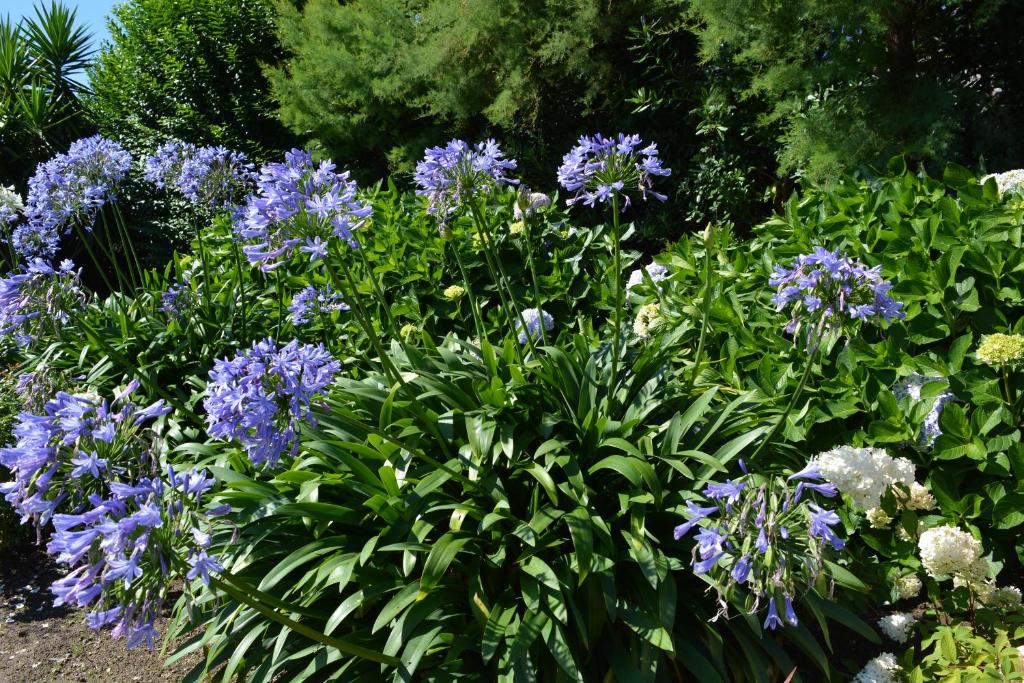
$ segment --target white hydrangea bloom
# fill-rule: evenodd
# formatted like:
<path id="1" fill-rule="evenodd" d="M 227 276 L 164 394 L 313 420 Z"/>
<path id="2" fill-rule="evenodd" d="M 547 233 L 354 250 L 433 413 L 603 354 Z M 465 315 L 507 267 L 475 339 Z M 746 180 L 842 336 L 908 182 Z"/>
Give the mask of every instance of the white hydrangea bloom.
<path id="1" fill-rule="evenodd" d="M 630 275 L 627 281 L 626 288 L 630 290 L 644 282 L 644 270 L 653 282 L 659 282 L 665 280 L 668 276 L 668 270 L 666 266 L 652 262 L 642 269 L 636 269 Z"/>
<path id="2" fill-rule="evenodd" d="M 905 600 L 910 599 L 918 596 L 923 586 L 922 582 L 918 576 L 913 574 L 897 578 L 895 582 L 895 586 L 900 600 Z"/>
<path id="3" fill-rule="evenodd" d="M 920 536 L 918 543 L 922 564 L 931 576 L 964 574 L 969 573 L 981 557 L 982 544 L 969 533 L 949 524 L 924 531 Z"/>
<path id="4" fill-rule="evenodd" d="M 1024 190 L 1024 169 L 1017 169 L 999 173 L 989 174 L 981 178 L 982 185 L 990 179 L 994 179 L 1001 195 L 1007 192 Z"/>
<path id="5" fill-rule="evenodd" d="M 24 204 L 21 195 L 15 189 L 13 185 L 9 186 L 0 186 L 0 206 L 8 208 L 11 212 L 16 213 L 20 212 L 24 210 Z"/>
<path id="6" fill-rule="evenodd" d="M 878 508 L 882 497 L 895 483 L 900 483 L 909 488 L 914 480 L 914 466 L 907 458 L 891 458 L 884 449 L 874 448 L 859 448 L 848 446 L 841 446 L 815 456 L 814 461 L 820 474 L 840 490 L 850 496 L 859 507 L 866 509 Z"/>
<path id="7" fill-rule="evenodd" d="M 879 627 L 887 637 L 899 643 L 905 643 L 917 621 L 912 614 L 903 612 L 897 612 L 881 618 L 877 622 Z"/>
<path id="8" fill-rule="evenodd" d="M 892 519 L 881 507 L 875 507 L 866 511 L 866 518 L 872 528 L 880 529 L 887 528 L 892 521 Z"/>
<path id="9" fill-rule="evenodd" d="M 549 196 L 543 193 L 536 192 L 532 192 L 527 195 L 523 194 L 515 204 L 513 210 L 514 219 L 518 221 L 522 220 L 524 216 L 531 216 L 537 210 L 549 206 L 551 202 Z M 525 212 L 520 205 L 522 203 L 526 205 Z"/>
<path id="10" fill-rule="evenodd" d="M 641 338 L 647 338 L 650 334 L 651 329 L 655 327 L 659 322 L 660 306 L 658 303 L 651 303 L 640 307 L 633 325 L 633 330 L 636 335 Z"/>
<path id="11" fill-rule="evenodd" d="M 900 670 L 895 655 L 891 653 L 883 653 L 868 662 L 865 666 L 855 677 L 851 683 L 895 683 L 899 680 L 898 675 Z"/>
<path id="12" fill-rule="evenodd" d="M 935 498 L 926 487 L 917 482 L 913 482 L 909 488 L 909 494 L 906 494 L 901 491 L 897 492 L 897 497 L 903 507 L 909 510 L 930 510 L 936 507 L 937 503 Z"/>
<path id="13" fill-rule="evenodd" d="M 988 604 L 993 607 L 1001 609 L 1013 609 L 1021 606 L 1022 598 L 1022 594 L 1020 589 L 1014 586 L 999 587 L 991 594 Z"/>

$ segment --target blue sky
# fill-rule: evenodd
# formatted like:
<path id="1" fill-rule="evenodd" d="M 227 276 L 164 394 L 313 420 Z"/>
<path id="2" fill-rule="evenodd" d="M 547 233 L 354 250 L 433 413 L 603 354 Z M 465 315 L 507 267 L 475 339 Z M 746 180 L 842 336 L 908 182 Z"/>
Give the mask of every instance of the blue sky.
<path id="1" fill-rule="evenodd" d="M 64 4 L 76 8 L 78 22 L 85 26 L 92 35 L 94 49 L 98 49 L 100 43 L 107 35 L 105 19 L 114 5 L 117 4 L 117 0 L 64 0 Z M 0 0 L 0 16 L 10 16 L 15 22 L 25 15 L 34 16 L 33 4 L 44 4 L 48 6 L 52 0 Z"/>

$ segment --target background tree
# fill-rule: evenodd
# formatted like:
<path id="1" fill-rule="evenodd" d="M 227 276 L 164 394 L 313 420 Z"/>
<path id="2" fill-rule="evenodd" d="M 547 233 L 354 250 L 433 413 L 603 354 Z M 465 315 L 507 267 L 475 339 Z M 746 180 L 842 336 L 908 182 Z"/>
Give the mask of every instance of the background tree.
<path id="1" fill-rule="evenodd" d="M 37 4 L 34 16 L 26 16 L 18 25 L 6 18 L 0 19 L 0 157 L 2 164 L 0 183 L 18 185 L 20 190 L 39 162 L 64 149 L 71 140 L 91 132 L 91 125 L 83 116 L 81 98 L 86 89 L 81 79 L 91 54 L 88 48 L 90 37 L 84 28 L 76 23 L 76 11 L 53 1 L 49 6 Z"/>
<path id="2" fill-rule="evenodd" d="M 910 160 L 936 164 L 950 160 L 974 165 L 982 156 L 992 169 L 1016 168 L 1024 163 L 1024 138 L 1017 133 L 1024 110 L 1024 76 L 1019 56 L 1024 48 L 1024 5 L 1003 0 L 805 0 L 767 4 L 753 0 L 691 0 L 705 60 L 724 60 L 745 76 L 744 94 L 763 98 L 769 108 L 761 123 L 780 127 L 780 161 L 784 170 L 802 173 L 816 180 L 827 180 L 865 164 L 880 166 L 893 154 L 905 153 Z"/>
<path id="3" fill-rule="evenodd" d="M 150 151 L 155 144 L 173 137 L 199 144 L 221 144 L 259 157 L 272 155 L 292 142 L 273 114 L 275 107 L 260 64 L 277 60 L 280 50 L 275 34 L 275 12 L 270 0 L 129 0 L 116 6 L 108 23 L 111 37 L 104 45 L 89 75 L 93 93 L 89 101 L 90 111 L 102 132 L 126 145 L 132 152 Z"/>

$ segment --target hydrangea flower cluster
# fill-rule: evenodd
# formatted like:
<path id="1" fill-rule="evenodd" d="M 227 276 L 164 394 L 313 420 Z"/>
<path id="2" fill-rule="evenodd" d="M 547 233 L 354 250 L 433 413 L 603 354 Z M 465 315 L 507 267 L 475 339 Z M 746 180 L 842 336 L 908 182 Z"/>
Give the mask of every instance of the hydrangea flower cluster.
<path id="1" fill-rule="evenodd" d="M 778 289 L 773 298 L 779 312 L 789 306 L 792 316 L 785 328 L 786 332 L 795 335 L 803 327 L 808 344 L 814 345 L 826 331 L 841 333 L 850 326 L 860 321 L 883 321 L 887 324 L 905 317 L 901 303 L 894 300 L 889 294 L 893 284 L 881 278 L 881 266 L 870 268 L 838 251 L 830 251 L 817 246 L 812 253 L 799 256 L 789 269 L 776 265 L 768 284 Z"/>
<path id="2" fill-rule="evenodd" d="M 110 401 L 91 394 L 74 394 L 59 392 L 45 404 L 42 414 L 22 412 L 13 431 L 15 439 L 14 445 L 0 449 L 0 464 L 11 470 L 15 480 L 0 484 L 0 492 L 22 517 L 23 522 L 33 519 L 42 527 L 58 509 L 76 509 L 101 487 L 107 473 L 116 473 L 154 462 L 150 453 L 154 443 L 152 433 L 142 427 L 143 423 L 172 411 L 162 400 L 141 409 L 129 400 L 139 383 L 133 382 Z"/>
<path id="3" fill-rule="evenodd" d="M 56 270 L 42 259 L 36 258 L 22 265 L 20 271 L 0 280 L 0 337 L 9 336 L 21 347 L 29 346 L 38 337 L 55 333 L 70 321 L 71 314 L 82 307 L 85 297 L 80 285 L 79 274 L 71 260 L 64 260 Z"/>
<path id="4" fill-rule="evenodd" d="M 517 185 L 519 181 L 506 175 L 517 168 L 516 160 L 506 158 L 500 147 L 492 138 L 472 145 L 460 139 L 453 139 L 446 146 L 428 148 L 423 159 L 417 164 L 414 179 L 418 187 L 416 194 L 428 198 L 428 213 L 435 216 L 442 231 L 448 218 L 476 195 L 483 194 L 504 186 Z"/>
<path id="5" fill-rule="evenodd" d="M 917 622 L 916 618 L 911 613 L 897 612 L 885 616 L 879 619 L 877 623 L 879 627 L 886 636 L 898 643 L 905 643 Z"/>
<path id="6" fill-rule="evenodd" d="M 154 625 L 169 591 L 169 584 L 185 569 L 178 553 L 187 550 L 188 578 L 209 582 L 209 575 L 224 570 L 207 552 L 211 542 L 207 517 L 201 511 L 202 495 L 215 485 L 202 469 L 179 473 L 168 466 L 168 480 L 144 477 L 130 483 L 106 476 L 102 493 L 92 494 L 75 514 L 54 515 L 54 534 L 46 549 L 71 571 L 50 586 L 57 606 L 66 604 L 89 610 L 85 620 L 93 630 L 112 625 L 114 638 L 126 637 L 129 650 L 142 643 L 152 650 L 159 635 Z"/>
<path id="7" fill-rule="evenodd" d="M 13 232 L 12 244 L 16 252 L 24 258 L 52 258 L 57 251 L 61 235 L 69 232 L 76 224 L 86 230 L 91 230 L 97 214 L 104 204 L 113 199 L 119 184 L 130 169 L 132 162 L 131 155 L 116 143 L 98 135 L 73 142 L 67 153 L 59 154 L 38 166 L 36 172 L 29 181 L 29 189 L 25 211 L 28 221 L 18 225 Z"/>
<path id="8" fill-rule="evenodd" d="M 901 670 L 894 654 L 890 653 L 883 653 L 868 662 L 862 670 L 853 678 L 851 683 L 898 683 L 902 678 L 900 674 Z"/>
<path id="9" fill-rule="evenodd" d="M 250 350 L 239 351 L 233 359 L 217 359 L 211 373 L 204 405 L 208 415 L 208 430 L 211 436 L 240 441 L 254 466 L 276 465 L 283 453 L 295 454 L 299 445 L 298 429 L 301 423 L 315 423 L 313 404 L 333 381 L 341 366 L 322 345 L 300 344 L 296 339 L 279 348 L 270 339 L 255 343 Z"/>
<path id="10" fill-rule="evenodd" d="M 981 558 L 982 544 L 969 533 L 950 525 L 944 525 L 924 531 L 920 536 L 918 543 L 922 565 L 931 576 L 969 574 Z"/>
<path id="11" fill-rule="evenodd" d="M 1016 334 L 998 334 L 985 335 L 981 340 L 975 354 L 979 361 L 988 365 L 999 367 L 1004 366 L 1012 367 L 1024 362 L 1024 335 Z"/>
<path id="12" fill-rule="evenodd" d="M 630 204 L 629 192 L 636 189 L 646 201 L 648 194 L 661 202 L 667 199 L 666 195 L 652 191 L 653 177 L 671 175 L 671 169 L 664 168 L 658 154 L 657 144 L 644 145 L 639 135 L 628 135 L 620 133 L 615 137 L 608 138 L 598 134 L 590 137 L 582 135 L 575 147 L 564 155 L 562 164 L 558 170 L 558 182 L 575 195 L 567 200 L 567 206 L 581 201 L 588 206 L 594 206 L 599 202 L 610 202 L 614 194 L 624 197 L 623 210 Z"/>
<path id="13" fill-rule="evenodd" d="M 665 280 L 668 276 L 668 269 L 666 266 L 653 262 L 642 269 L 637 269 L 632 272 L 629 277 L 626 284 L 626 289 L 629 290 L 644 283 L 645 279 L 645 274 L 651 281 L 656 283 Z"/>
<path id="14" fill-rule="evenodd" d="M 832 483 L 842 492 L 850 496 L 856 505 L 865 509 L 878 508 L 883 496 L 892 489 L 895 484 L 900 484 L 909 489 L 914 482 L 914 466 L 907 458 L 891 458 L 884 449 L 840 446 L 814 456 L 804 471 L 813 473 Z"/>
<path id="15" fill-rule="evenodd" d="M 304 253 L 314 262 L 326 256 L 331 238 L 343 240 L 353 248 L 360 247 L 354 233 L 365 226 L 372 213 L 372 206 L 357 197 L 358 188 L 348 172 L 336 173 L 334 164 L 327 159 L 315 165 L 308 151 L 293 149 L 285 155 L 285 162 L 268 164 L 262 167 L 257 184 L 257 193 L 249 197 L 234 227 L 236 234 L 247 243 L 242 249 L 250 262 L 266 272 L 285 264 L 296 252 Z"/>
<path id="16" fill-rule="evenodd" d="M 1024 193 L 1024 169 L 1016 169 L 1000 173 L 988 174 L 980 179 L 981 184 L 986 183 L 989 179 L 993 179 L 997 186 L 1000 196 L 1008 192 Z"/>
<path id="17" fill-rule="evenodd" d="M 811 494 L 834 498 L 837 489 L 810 472 L 802 472 L 789 479 L 759 477 L 749 474 L 741 463 L 745 474 L 736 480 L 710 484 L 703 492 L 711 505 L 702 506 L 687 500 L 688 521 L 675 528 L 674 535 L 677 540 L 692 531 L 697 542 L 692 562 L 694 573 L 707 575 L 714 580 L 719 592 L 722 612 L 726 610 L 728 594 L 742 585 L 749 591 L 748 607 L 752 613 L 757 612 L 767 599 L 767 614 L 763 628 L 798 624 L 792 602 L 800 586 L 809 585 L 822 570 L 826 545 L 841 550 L 846 544 L 832 529 L 841 521 L 836 513 L 817 504 Z M 793 478 L 800 479 L 794 487 Z"/>
<path id="18" fill-rule="evenodd" d="M 515 221 L 522 221 L 524 218 L 529 217 L 539 210 L 550 206 L 551 202 L 550 197 L 544 193 L 523 191 L 519 194 L 516 202 L 513 207 L 513 216 Z"/>
<path id="19" fill-rule="evenodd" d="M 638 311 L 633 326 L 633 332 L 640 338 L 645 339 L 649 337 L 652 329 L 658 325 L 660 312 L 660 304 L 656 302 L 643 305 Z"/>
<path id="20" fill-rule="evenodd" d="M 934 397 L 930 410 L 922 422 L 918 439 L 918 447 L 924 449 L 931 448 L 938 436 L 942 434 L 939 421 L 944 404 L 956 400 L 955 395 L 947 388 Z M 943 383 L 948 387 L 948 381 L 941 377 L 924 376 L 917 373 L 912 373 L 901 382 L 895 385 L 892 390 L 895 397 L 899 400 L 906 398 L 913 402 L 921 401 L 921 390 L 928 383 Z"/>
<path id="21" fill-rule="evenodd" d="M 16 221 L 25 207 L 22 198 L 13 185 L 8 187 L 0 186 L 0 224 L 8 225 Z"/>
<path id="22" fill-rule="evenodd" d="M 898 598 L 902 600 L 906 600 L 914 598 L 919 595 L 923 585 L 919 577 L 915 573 L 897 578 L 894 582 Z"/>
<path id="23" fill-rule="evenodd" d="M 553 330 L 554 326 L 554 318 L 548 313 L 542 309 L 538 308 L 532 308 L 521 311 L 521 321 L 517 321 L 516 326 L 516 330 L 518 342 L 522 345 L 526 344 L 531 337 L 534 341 L 541 338 L 541 324 L 545 332 Z M 525 322 L 525 330 L 522 328 Z"/>
<path id="24" fill-rule="evenodd" d="M 456 301 L 462 298 L 466 293 L 465 288 L 459 285 L 454 284 L 447 287 L 443 290 L 443 294 L 444 298 L 450 301 Z"/>
<path id="25" fill-rule="evenodd" d="M 340 293 L 334 292 L 329 284 L 326 287 L 319 289 L 310 284 L 294 296 L 288 310 L 291 314 L 291 320 L 294 326 L 299 326 L 308 324 L 318 317 L 328 315 L 333 312 L 350 310 L 349 306 L 344 302 Z"/>

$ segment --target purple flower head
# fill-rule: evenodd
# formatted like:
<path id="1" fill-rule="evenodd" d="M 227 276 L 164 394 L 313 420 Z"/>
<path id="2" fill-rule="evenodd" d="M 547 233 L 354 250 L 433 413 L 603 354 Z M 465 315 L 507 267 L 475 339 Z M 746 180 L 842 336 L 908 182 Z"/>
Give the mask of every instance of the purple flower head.
<path id="1" fill-rule="evenodd" d="M 532 308 L 521 311 L 522 321 L 516 321 L 516 331 L 518 342 L 525 345 L 530 337 L 535 340 L 540 339 L 541 335 L 540 329 L 542 324 L 545 331 L 551 331 L 554 327 L 554 318 L 548 313 L 542 309 L 536 308 Z M 525 331 L 523 328 L 523 323 L 525 323 Z"/>
<path id="2" fill-rule="evenodd" d="M 842 333 L 861 320 L 887 324 L 905 317 L 901 303 L 894 300 L 889 294 L 892 284 L 882 279 L 880 267 L 869 268 L 859 261 L 838 251 L 831 252 L 821 247 L 816 247 L 812 253 L 797 257 L 789 269 L 776 265 L 768 283 L 777 289 L 773 299 L 778 311 L 790 309 L 790 318 L 784 330 L 795 335 L 802 327 L 809 345 L 816 345 L 825 332 Z"/>
<path id="3" fill-rule="evenodd" d="M 308 324 L 315 319 L 328 316 L 333 312 L 350 310 L 349 306 L 344 302 L 340 293 L 334 292 L 329 284 L 325 287 L 319 289 L 312 285 L 308 285 L 294 296 L 288 310 L 291 314 L 292 325 L 299 326 Z"/>
<path id="4" fill-rule="evenodd" d="M 664 202 L 668 197 L 652 190 L 653 176 L 670 176 L 671 170 L 663 167 L 656 144 L 644 146 L 639 136 L 619 133 L 617 138 L 607 138 L 599 134 L 590 137 L 584 136 L 580 138 L 577 145 L 564 156 L 562 164 L 558 170 L 558 182 L 575 195 L 566 201 L 569 206 L 581 200 L 585 205 L 593 206 L 598 202 L 609 202 L 615 194 L 624 197 L 623 210 L 630 204 L 629 191 L 637 190 L 646 201 L 648 195 Z"/>
<path id="5" fill-rule="evenodd" d="M 780 626 L 784 626 L 784 624 L 778 613 L 775 598 L 771 597 L 769 601 L 769 607 L 766 619 L 763 625 L 763 628 L 773 630 Z"/>
<path id="6" fill-rule="evenodd" d="M 201 206 L 211 210 L 235 206 L 251 190 L 256 178 L 253 166 L 244 153 L 229 150 L 221 145 L 214 147 L 200 147 L 184 157 L 176 183 L 178 189 L 194 205 Z"/>
<path id="7" fill-rule="evenodd" d="M 233 359 L 218 359 L 210 373 L 207 397 L 204 402 L 208 417 L 210 436 L 240 441 L 254 465 L 275 465 L 284 452 L 294 454 L 299 444 L 298 430 L 301 423 L 314 423 L 313 403 L 333 381 L 341 366 L 322 345 L 306 345 L 294 340 L 279 348 L 269 339 L 256 343 L 249 350 L 239 351 Z"/>
<path id="8" fill-rule="evenodd" d="M 85 296 L 80 286 L 79 273 L 71 261 L 66 260 L 56 269 L 45 261 L 37 258 L 22 264 L 20 272 L 10 274 L 5 278 L 0 279 L 0 336 L 10 336 L 19 346 L 26 347 L 41 337 L 55 336 L 59 330 L 70 323 L 73 315 L 84 306 Z"/>
<path id="9" fill-rule="evenodd" d="M 719 512 L 719 508 L 715 506 L 700 507 L 696 505 L 691 501 L 686 501 L 687 510 L 693 517 L 688 521 L 674 528 L 674 538 L 678 540 L 688 533 L 699 521 L 715 513 Z"/>
<path id="10" fill-rule="evenodd" d="M 809 534 L 813 537 L 818 538 L 825 542 L 829 543 L 837 550 L 841 549 L 845 546 L 845 542 L 836 535 L 831 527 L 839 523 L 840 519 L 834 511 L 824 509 L 813 503 L 809 503 L 807 507 L 810 520 Z"/>
<path id="11" fill-rule="evenodd" d="M 314 163 L 310 152 L 294 149 L 285 155 L 285 162 L 266 164 L 260 171 L 256 194 L 249 197 L 234 226 L 235 233 L 245 244 L 243 250 L 250 262 L 266 272 L 281 266 L 298 253 L 307 253 L 314 262 L 325 254 L 325 245 L 334 239 L 345 241 L 352 249 L 360 246 L 354 234 L 365 225 L 372 214 L 372 206 L 357 197 L 358 188 L 348 172 L 336 173 L 334 164 L 328 160 Z"/>
<path id="12" fill-rule="evenodd" d="M 741 584 L 746 582 L 751 570 L 752 564 L 752 558 L 750 554 L 744 554 L 735 565 L 731 573 L 731 578 L 737 583 Z"/>
<path id="13" fill-rule="evenodd" d="M 143 175 L 146 180 L 155 184 L 158 189 L 165 189 L 175 186 L 181 174 L 182 167 L 185 162 L 196 150 L 196 145 L 175 140 L 157 146 L 153 155 L 146 158 L 143 163 Z"/>
<path id="14" fill-rule="evenodd" d="M 223 568 L 215 559 L 208 556 L 204 549 L 197 554 L 189 558 L 189 563 L 192 568 L 187 574 L 188 579 L 193 580 L 198 577 L 201 577 L 204 584 L 209 585 L 210 578 L 208 574 L 222 572 Z"/>
<path id="15" fill-rule="evenodd" d="M 784 608 L 785 620 L 792 626 L 797 626 L 799 622 L 795 612 L 791 598 L 787 593 L 784 597 L 785 610 Z"/>
<path id="16" fill-rule="evenodd" d="M 25 212 L 28 220 L 15 228 L 12 235 L 12 244 L 16 252 L 25 259 L 52 258 L 58 249 L 60 237 L 70 232 L 75 225 L 91 231 L 97 213 L 104 204 L 114 199 L 118 187 L 130 168 L 132 161 L 131 156 L 118 144 L 98 135 L 73 142 L 68 151 L 40 164 L 30 180 Z"/>
<path id="17" fill-rule="evenodd" d="M 517 163 L 512 159 L 506 159 L 498 144 L 491 138 L 472 146 L 463 140 L 453 139 L 444 147 L 434 147 L 426 149 L 424 158 L 418 163 L 414 178 L 418 188 L 415 193 L 428 199 L 428 213 L 435 216 L 442 231 L 448 218 L 462 208 L 475 197 L 507 185 L 516 185 L 519 181 L 509 177 L 507 173 L 516 169 Z"/>

